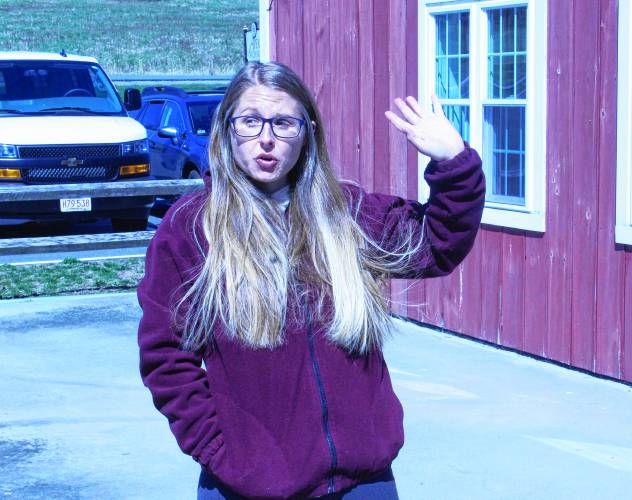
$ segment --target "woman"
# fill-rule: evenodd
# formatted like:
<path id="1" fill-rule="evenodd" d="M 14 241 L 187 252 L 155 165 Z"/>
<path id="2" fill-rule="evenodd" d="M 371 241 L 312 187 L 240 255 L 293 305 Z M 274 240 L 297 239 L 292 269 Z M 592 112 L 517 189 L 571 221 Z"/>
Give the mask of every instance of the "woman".
<path id="1" fill-rule="evenodd" d="M 463 259 L 473 244 L 483 208 L 484 182 L 479 157 L 463 141 L 444 116 L 437 100 L 433 100 L 434 112 L 422 110 L 414 99 L 394 101 L 403 116 L 387 111 L 386 116 L 419 151 L 433 158 L 425 172 L 432 191 L 427 205 L 391 196 L 365 193 L 357 185 L 338 183 L 329 162 L 322 121 L 311 95 L 295 74 L 282 64 L 249 63 L 234 77 L 218 110 L 210 138 L 210 170 L 205 179 L 206 189 L 179 200 L 165 217 L 147 251 L 146 274 L 137 292 L 144 313 L 139 328 L 141 373 L 158 409 L 166 416 L 181 449 L 202 465 L 198 498 L 398 498 L 390 466 L 403 444 L 403 411 L 392 389 L 381 348 L 391 322 L 382 288 L 385 278 L 398 277 L 416 278 L 446 275 Z"/>

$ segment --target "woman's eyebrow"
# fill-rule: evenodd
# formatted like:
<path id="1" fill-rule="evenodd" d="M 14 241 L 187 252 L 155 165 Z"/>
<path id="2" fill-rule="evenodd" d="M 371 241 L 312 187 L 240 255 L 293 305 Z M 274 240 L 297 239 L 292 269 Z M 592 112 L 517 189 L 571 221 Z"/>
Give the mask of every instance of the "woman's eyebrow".
<path id="1" fill-rule="evenodd" d="M 261 114 L 258 109 L 250 107 L 247 107 L 239 111 L 239 114 L 253 113 L 258 115 L 262 115 Z"/>
<path id="2" fill-rule="evenodd" d="M 267 113 L 263 113 L 260 109 L 251 107 L 246 107 L 245 109 L 239 110 L 234 113 L 234 116 L 254 115 L 265 118 Z M 295 114 L 289 113 L 275 113 L 266 117 L 268 118 L 291 117 L 295 116 Z"/>

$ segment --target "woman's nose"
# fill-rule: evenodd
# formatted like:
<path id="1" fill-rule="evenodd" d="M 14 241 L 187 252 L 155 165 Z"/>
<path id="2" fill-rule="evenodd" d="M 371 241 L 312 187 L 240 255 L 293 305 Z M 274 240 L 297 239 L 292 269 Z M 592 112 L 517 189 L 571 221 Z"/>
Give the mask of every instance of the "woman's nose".
<path id="1" fill-rule="evenodd" d="M 269 122 L 263 124 L 262 130 L 259 136 L 259 141 L 263 144 L 271 144 L 275 142 L 275 137 L 272 131 L 271 123 Z"/>

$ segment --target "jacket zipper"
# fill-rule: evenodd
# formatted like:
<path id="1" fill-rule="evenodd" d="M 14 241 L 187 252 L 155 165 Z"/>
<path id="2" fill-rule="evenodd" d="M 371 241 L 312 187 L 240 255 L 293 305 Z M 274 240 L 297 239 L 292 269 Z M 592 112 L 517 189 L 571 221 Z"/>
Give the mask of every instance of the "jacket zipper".
<path id="1" fill-rule="evenodd" d="M 303 298 L 300 299 L 303 303 L 307 319 L 307 333 L 308 345 L 314 373 L 319 392 L 322 412 L 322 416 L 323 428 L 327 442 L 331 458 L 331 464 L 328 482 L 328 494 L 334 493 L 334 473 L 337 466 L 337 455 L 334 443 L 329 429 L 328 418 L 328 407 L 324 389 L 321 378 L 319 366 L 315 354 L 312 327 L 312 319 L 311 312 Z"/>

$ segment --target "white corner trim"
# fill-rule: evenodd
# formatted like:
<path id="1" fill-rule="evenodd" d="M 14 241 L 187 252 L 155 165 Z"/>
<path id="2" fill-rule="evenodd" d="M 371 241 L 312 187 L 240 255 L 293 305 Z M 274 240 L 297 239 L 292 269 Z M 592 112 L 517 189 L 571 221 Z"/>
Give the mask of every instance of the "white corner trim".
<path id="1" fill-rule="evenodd" d="M 259 0 L 259 19 L 260 53 L 260 61 L 264 63 L 270 62 L 270 12 L 267 10 L 270 4 L 270 0 Z"/>
<path id="2" fill-rule="evenodd" d="M 615 225 L 615 242 L 621 244 L 632 245 L 632 226 Z"/>
<path id="3" fill-rule="evenodd" d="M 632 245 L 632 156 L 632 67 L 629 60 L 632 49 L 632 39 L 629 29 L 632 24 L 632 7 L 630 1 L 620 1 L 619 6 L 618 33 L 618 78 L 617 101 L 617 166 L 615 239 L 616 243 Z"/>

